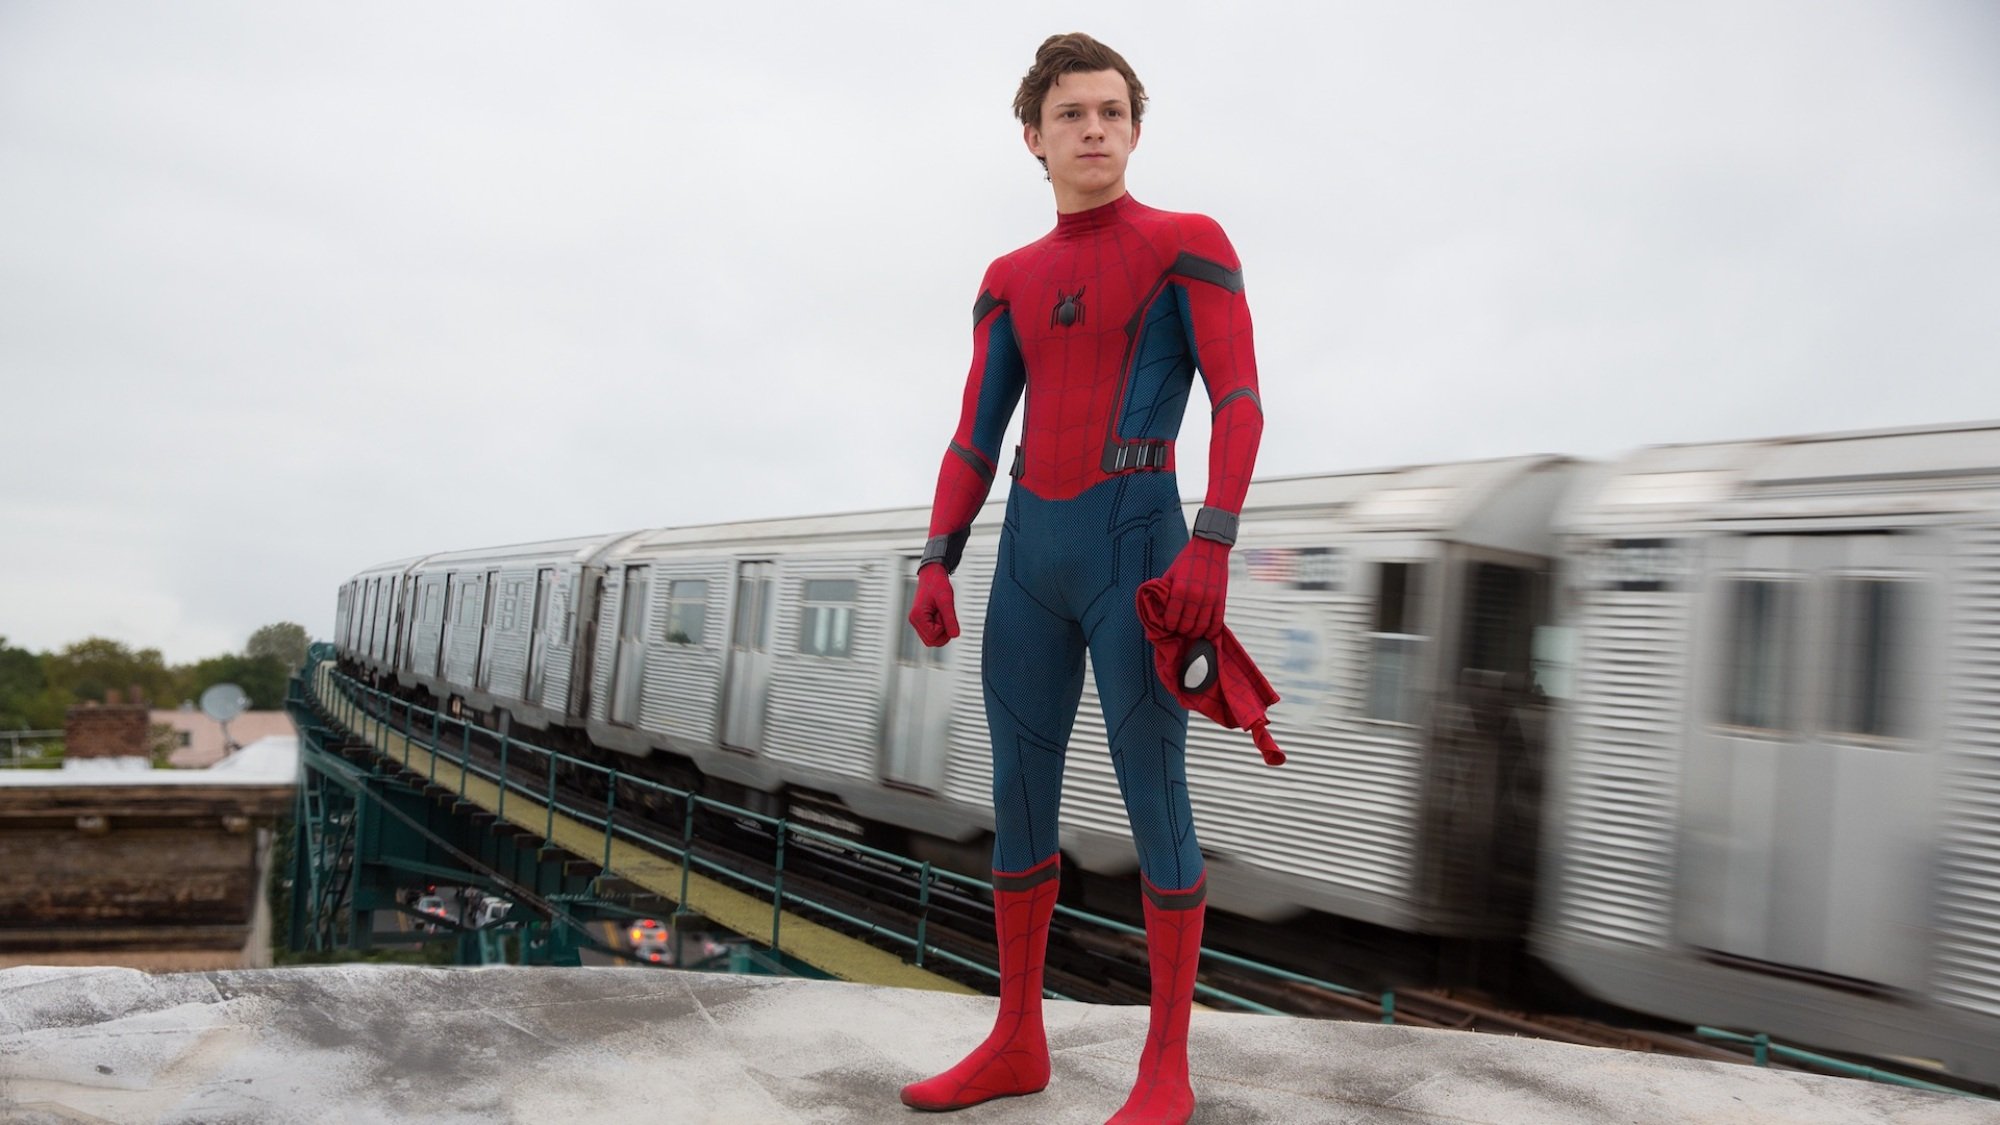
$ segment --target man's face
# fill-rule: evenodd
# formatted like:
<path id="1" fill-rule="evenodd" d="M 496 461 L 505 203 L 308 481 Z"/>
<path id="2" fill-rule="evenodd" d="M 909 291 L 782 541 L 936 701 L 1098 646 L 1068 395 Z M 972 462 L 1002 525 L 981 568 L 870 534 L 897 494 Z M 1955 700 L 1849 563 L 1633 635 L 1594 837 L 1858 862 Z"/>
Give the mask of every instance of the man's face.
<path id="1" fill-rule="evenodd" d="M 1040 127 L 1028 126 L 1023 133 L 1030 151 L 1047 161 L 1051 181 L 1075 195 L 1089 198 L 1102 195 L 1122 184 L 1127 162 L 1138 141 L 1139 126 L 1132 121 L 1128 85 L 1116 70 L 1065 73 L 1049 90 L 1042 105 Z"/>

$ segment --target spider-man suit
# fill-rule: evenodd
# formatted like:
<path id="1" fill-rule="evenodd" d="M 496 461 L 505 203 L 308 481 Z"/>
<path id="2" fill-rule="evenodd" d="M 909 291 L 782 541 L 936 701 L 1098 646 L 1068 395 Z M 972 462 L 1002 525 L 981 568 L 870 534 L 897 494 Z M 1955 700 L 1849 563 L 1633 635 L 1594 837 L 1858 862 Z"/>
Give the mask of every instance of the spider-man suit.
<path id="1" fill-rule="evenodd" d="M 1126 195 L 1094 209 L 1060 215 L 1054 231 L 990 265 L 974 306 L 974 353 L 958 428 L 942 462 L 912 622 L 927 644 L 941 645 L 957 632 L 948 577 L 1001 462 L 999 445 L 1023 391 L 1028 403 L 984 629 L 982 676 L 993 750 L 995 896 L 1003 975 L 1000 1021 L 986 1043 L 951 1072 L 904 1089 L 907 1104 L 941 1110 L 1043 1088 L 1049 1075 L 1040 1017 L 1042 951 L 1053 905 L 1062 771 L 1088 650 L 1141 868 L 1154 981 L 1153 1025 L 1132 1099 L 1116 1120 L 1185 1119 L 1193 1104 L 1186 1077 L 1185 1041 L 1205 896 L 1204 870 L 1187 795 L 1184 755 L 1187 712 L 1160 679 L 1134 603 L 1140 583 L 1165 575 L 1170 622 L 1181 635 L 1210 637 L 1222 631 L 1229 552 L 1263 428 L 1249 318 L 1237 257 L 1217 223 L 1203 216 L 1155 211 Z M 1172 448 L 1197 368 L 1207 384 L 1213 424 L 1206 501 L 1191 538 L 1180 508 Z"/>

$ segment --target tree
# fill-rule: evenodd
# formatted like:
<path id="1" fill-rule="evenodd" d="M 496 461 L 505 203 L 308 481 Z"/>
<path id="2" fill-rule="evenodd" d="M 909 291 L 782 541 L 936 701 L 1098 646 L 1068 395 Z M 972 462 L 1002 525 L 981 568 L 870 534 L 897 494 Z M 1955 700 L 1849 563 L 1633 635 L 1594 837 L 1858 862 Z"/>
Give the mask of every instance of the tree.
<path id="1" fill-rule="evenodd" d="M 136 687 L 145 701 L 168 707 L 177 702 L 179 678 L 165 663 L 159 649 L 131 650 L 121 643 L 99 636 L 66 646 L 61 652 L 44 656 L 42 662 L 48 686 L 69 697 L 69 702 L 105 701 L 109 692 L 117 691 L 124 698 Z"/>
<path id="2" fill-rule="evenodd" d="M 251 636 L 246 646 L 245 655 L 253 659 L 264 657 L 275 658 L 287 674 L 303 666 L 310 641 L 307 631 L 300 625 L 290 622 L 281 622 L 259 628 Z"/>
<path id="3" fill-rule="evenodd" d="M 49 687 L 44 668 L 44 657 L 27 650 L 8 646 L 5 636 L 0 636 L 0 730 L 59 729 L 63 724 L 66 702 Z"/>
<path id="4" fill-rule="evenodd" d="M 275 710 L 283 707 L 290 671 L 278 659 L 268 656 L 256 657 L 232 654 L 208 658 L 180 669 L 185 687 L 185 698 L 198 699 L 208 688 L 221 683 L 232 683 L 241 688 L 250 699 L 250 708 L 256 710 Z"/>

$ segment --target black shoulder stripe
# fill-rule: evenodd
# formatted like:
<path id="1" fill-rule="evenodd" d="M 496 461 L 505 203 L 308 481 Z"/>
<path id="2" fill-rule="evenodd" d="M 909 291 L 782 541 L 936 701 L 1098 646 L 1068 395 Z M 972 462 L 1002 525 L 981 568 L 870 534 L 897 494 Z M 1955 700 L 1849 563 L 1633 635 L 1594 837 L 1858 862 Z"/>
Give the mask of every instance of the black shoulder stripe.
<path id="1" fill-rule="evenodd" d="M 997 307 L 1005 306 L 1008 302 L 994 296 L 990 290 L 984 290 L 976 300 L 973 312 L 975 326 L 981 322 L 990 311 Z"/>
<path id="2" fill-rule="evenodd" d="M 1216 403 L 1211 412 L 1212 417 L 1218 416 L 1224 408 L 1237 399 L 1247 397 L 1262 415 L 1261 400 L 1255 389 L 1244 387 L 1228 393 L 1220 402 Z"/>
<path id="3" fill-rule="evenodd" d="M 1231 293 L 1239 293 L 1244 289 L 1241 269 L 1230 269 L 1213 261 L 1183 250 L 1170 269 L 1169 273 L 1216 285 Z"/>

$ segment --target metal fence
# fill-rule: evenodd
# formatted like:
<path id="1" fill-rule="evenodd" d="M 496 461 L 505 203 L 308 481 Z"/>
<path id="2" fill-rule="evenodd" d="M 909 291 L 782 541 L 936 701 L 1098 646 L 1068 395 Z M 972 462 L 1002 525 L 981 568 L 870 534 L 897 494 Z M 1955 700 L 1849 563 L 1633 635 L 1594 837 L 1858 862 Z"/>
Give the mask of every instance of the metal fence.
<path id="1" fill-rule="evenodd" d="M 34 768 L 50 765 L 59 760 L 64 734 L 63 730 L 19 730 L 0 732 L 0 768 Z"/>
<path id="2" fill-rule="evenodd" d="M 988 881 L 933 867 L 931 863 L 872 848 L 818 828 L 731 805 L 538 746 L 524 738 L 426 708 L 356 681 L 326 664 L 328 678 L 359 712 L 358 723 L 377 724 L 376 734 L 403 734 L 403 764 L 409 769 L 415 743 L 428 731 L 428 781 L 438 785 L 439 761 L 445 761 L 446 788 L 455 781 L 459 796 L 465 798 L 467 781 L 474 775 L 497 787 L 496 815 L 505 821 L 509 799 L 531 801 L 543 820 L 542 839 L 553 842 L 557 815 L 602 830 L 601 868 L 606 876 L 630 878 L 613 869 L 614 842 L 621 838 L 678 862 L 681 870 L 675 917 L 685 914 L 694 872 L 755 891 L 772 903 L 768 948 L 778 952 L 783 918 L 787 910 L 833 919 L 906 949 L 916 967 L 940 960 L 997 980 L 998 970 L 933 945 L 926 939 L 932 890 L 944 883 L 987 898 L 993 889 Z M 786 842 L 801 839 L 864 857 L 913 877 L 919 890 L 914 928 L 906 933 L 858 917 L 785 887 Z M 776 858 L 770 883 L 736 871 L 699 853 L 698 813 L 704 810 L 763 825 L 776 837 Z M 1765 1035 L 1750 1036 L 1701 1026 L 1701 1037 L 1757 1044 L 1754 1063 L 1768 1066 L 1774 1056 L 1901 1086 L 1957 1094 L 1966 1092 L 1884 1071 L 1844 1063 L 1774 1043 Z M 1396 1023 L 1396 993 L 1363 991 L 1206 948 L 1200 959 L 1280 982 L 1303 984 L 1379 1005 L 1381 1024 Z M 621 787 L 655 792 L 681 804 L 681 838 L 673 840 L 618 819 L 617 801 Z M 564 765 L 603 777 L 607 795 L 603 814 L 562 801 L 556 784 L 558 767 Z M 1105 931 L 1144 937 L 1144 929 L 1058 904 L 1057 913 L 1072 921 Z M 1245 1011 L 1277 1015 L 1287 1013 L 1197 981 L 1196 995 Z M 498 767 L 491 770 L 469 759 L 474 734 L 498 745 Z M 510 757 L 514 768 L 531 762 L 537 785 L 510 776 Z M 311 671 L 322 655 L 309 656 L 305 684 L 318 695 L 318 681 Z M 443 734 L 458 733 L 456 750 L 443 742 Z M 376 747 L 392 758 L 386 739 Z M 742 935 L 763 942 L 761 933 Z"/>
<path id="3" fill-rule="evenodd" d="M 614 843 L 620 839 L 678 862 L 681 880 L 675 898 L 677 914 L 686 911 L 691 881 L 696 873 L 750 892 L 771 902 L 768 948 L 778 950 L 787 911 L 830 919 L 907 950 L 909 961 L 920 968 L 941 961 L 997 980 L 997 969 L 932 944 L 927 935 L 933 890 L 945 884 L 982 898 L 991 898 L 991 882 L 865 845 L 806 824 L 745 809 L 542 747 L 522 737 L 433 710 L 371 687 L 329 668 L 330 680 L 380 733 L 403 735 L 401 764 L 410 769 L 425 767 L 426 781 L 456 789 L 462 799 L 474 776 L 497 788 L 496 816 L 505 821 L 510 802 L 519 823 L 521 801 L 531 802 L 545 841 L 555 839 L 557 815 L 601 831 L 601 846 L 591 858 L 609 877 L 631 879 L 614 865 Z M 787 844 L 802 840 L 864 858 L 912 879 L 918 888 L 914 925 L 908 933 L 865 919 L 785 886 Z M 698 826 L 704 811 L 763 826 L 775 839 L 774 876 L 767 882 L 702 854 Z M 1366 992 L 1204 948 L 1202 958 L 1281 981 L 1305 984 L 1378 1004 L 1383 1023 L 1394 1023 L 1395 994 Z M 636 825 L 618 813 L 619 792 L 651 792 L 678 806 L 682 830 L 677 840 L 660 835 L 656 825 Z M 607 794 L 603 812 L 564 801 L 556 783 L 560 767 L 600 778 Z M 1143 928 L 1060 905 L 1057 914 L 1102 931 L 1144 937 Z M 1243 1011 L 1284 1015 L 1280 1010 L 1199 982 L 1197 995 Z M 475 735 L 498 747 L 498 762 L 492 768 L 471 760 L 469 748 Z M 538 782 L 529 785 L 516 775 L 524 767 Z M 427 748 L 428 762 L 413 763 L 416 751 Z M 385 740 L 375 745 L 393 759 Z M 766 942 L 766 934 L 745 934 L 754 940 Z M 456 735 L 455 748 L 445 736 Z"/>

